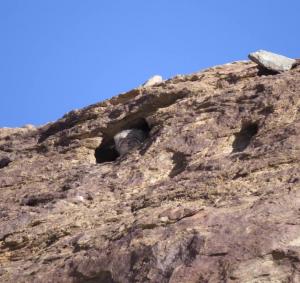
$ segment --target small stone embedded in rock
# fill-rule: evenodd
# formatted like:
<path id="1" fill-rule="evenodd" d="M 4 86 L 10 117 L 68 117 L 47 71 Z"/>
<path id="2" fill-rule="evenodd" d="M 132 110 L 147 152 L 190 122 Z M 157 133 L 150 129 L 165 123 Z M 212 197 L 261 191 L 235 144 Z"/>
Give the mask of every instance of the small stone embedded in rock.
<path id="1" fill-rule="evenodd" d="M 93 200 L 93 197 L 90 193 L 86 192 L 82 192 L 80 193 L 75 195 L 73 199 L 73 202 L 76 203 L 86 202 L 87 200 L 89 201 Z"/>
<path id="2" fill-rule="evenodd" d="M 267 51 L 263 50 L 259 50 L 248 55 L 249 59 L 261 66 L 269 70 L 275 71 L 278 72 L 282 72 L 290 70 L 294 65 L 296 62 L 296 60 L 277 54 Z"/>
<path id="3" fill-rule="evenodd" d="M 166 216 L 162 216 L 164 217 L 160 217 L 160 221 L 163 222 L 168 222 L 169 220 L 170 219 Z"/>
<path id="4" fill-rule="evenodd" d="M 174 221 L 178 221 L 186 217 L 188 217 L 193 215 L 198 212 L 195 210 L 183 207 L 177 207 L 175 208 L 171 208 L 164 211 L 159 215 L 162 219 L 162 217 L 166 217 L 170 220 Z"/>
<path id="5" fill-rule="evenodd" d="M 159 83 L 163 82 L 163 80 L 162 76 L 158 75 L 156 75 L 152 77 L 146 81 L 143 85 L 145 87 L 152 86 Z"/>
<path id="6" fill-rule="evenodd" d="M 114 136 L 114 140 L 116 149 L 121 156 L 125 155 L 128 152 L 135 148 L 136 148 L 141 145 L 146 138 L 146 134 L 143 130 L 137 129 L 127 129 L 129 130 L 124 130 L 120 132 Z"/>

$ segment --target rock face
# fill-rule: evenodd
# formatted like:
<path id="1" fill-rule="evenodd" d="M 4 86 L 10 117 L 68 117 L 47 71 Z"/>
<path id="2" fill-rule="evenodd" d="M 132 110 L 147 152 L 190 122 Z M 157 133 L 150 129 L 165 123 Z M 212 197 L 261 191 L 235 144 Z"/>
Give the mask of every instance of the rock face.
<path id="1" fill-rule="evenodd" d="M 163 282 L 225 282 L 229 283 L 244 282 L 300 282 L 300 84 L 300 66 L 280 74 L 268 74 L 251 62 L 235 62 L 186 76 L 179 76 L 152 87 L 140 88 L 83 109 L 70 112 L 58 121 L 39 128 L 0 129 L 0 159 L 7 161 L 1 162 L 0 179 L 0 282 L 99 282 L 104 283 Z M 113 137 L 122 130 L 134 128 L 147 132 L 148 137 L 141 146 L 120 157 L 114 145 Z"/>
<path id="2" fill-rule="evenodd" d="M 249 54 L 249 59 L 250 59 L 261 66 L 272 71 L 278 72 L 282 72 L 290 70 L 296 63 L 296 60 L 277 54 L 270 52 L 262 50 L 260 50 Z"/>

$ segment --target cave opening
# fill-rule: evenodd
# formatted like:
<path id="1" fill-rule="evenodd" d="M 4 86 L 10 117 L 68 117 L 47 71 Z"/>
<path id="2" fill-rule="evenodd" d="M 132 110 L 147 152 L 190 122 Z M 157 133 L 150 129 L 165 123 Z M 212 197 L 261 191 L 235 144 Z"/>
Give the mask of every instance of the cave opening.
<path id="1" fill-rule="evenodd" d="M 120 155 L 116 149 L 114 139 L 115 134 L 124 130 L 135 129 L 137 129 L 142 130 L 147 138 L 149 137 L 150 131 L 151 129 L 145 118 L 140 118 L 133 120 L 124 122 L 124 125 L 119 126 L 115 126 L 116 130 L 110 128 L 104 133 L 104 137 L 103 140 L 99 146 L 95 151 L 95 153 L 96 163 L 100 163 L 111 162 L 115 161 Z"/>
<path id="2" fill-rule="evenodd" d="M 240 131 L 240 132 L 235 135 L 235 139 L 232 145 L 233 148 L 232 153 L 244 151 L 249 145 L 253 137 L 257 134 L 258 130 L 258 125 L 259 124 L 251 122 L 253 123 L 247 123 L 243 125 L 241 130 Z"/>

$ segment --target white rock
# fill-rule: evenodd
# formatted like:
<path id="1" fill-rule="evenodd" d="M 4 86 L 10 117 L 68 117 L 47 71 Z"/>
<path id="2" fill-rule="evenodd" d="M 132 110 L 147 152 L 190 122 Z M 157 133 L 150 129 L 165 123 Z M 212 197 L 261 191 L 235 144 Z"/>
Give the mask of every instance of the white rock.
<path id="1" fill-rule="evenodd" d="M 290 70 L 296 62 L 296 60 L 277 54 L 263 50 L 259 50 L 248 55 L 249 59 L 261 66 L 267 69 L 272 70 L 278 72 L 282 72 Z"/>
<path id="2" fill-rule="evenodd" d="M 145 87 L 152 86 L 158 83 L 164 82 L 163 81 L 163 80 L 162 76 L 158 75 L 156 75 L 152 77 L 146 81 L 143 85 Z"/>
<path id="3" fill-rule="evenodd" d="M 33 129 L 36 127 L 34 125 L 30 124 L 26 124 L 21 127 L 23 128 L 29 129 Z"/>
<path id="4" fill-rule="evenodd" d="M 166 216 L 162 216 L 164 217 L 160 217 L 160 221 L 163 222 L 168 222 L 169 220 L 170 219 Z"/>

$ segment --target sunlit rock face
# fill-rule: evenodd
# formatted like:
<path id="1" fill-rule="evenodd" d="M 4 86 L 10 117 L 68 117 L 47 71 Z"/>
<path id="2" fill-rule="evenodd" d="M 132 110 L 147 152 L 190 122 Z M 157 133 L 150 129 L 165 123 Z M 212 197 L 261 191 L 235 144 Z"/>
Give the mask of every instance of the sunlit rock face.
<path id="1" fill-rule="evenodd" d="M 166 282 L 300 282 L 300 224 L 299 220 L 300 198 L 300 99 L 300 65 L 281 73 L 271 73 L 251 62 L 235 62 L 184 76 L 179 76 L 152 86 L 138 88 L 100 103 L 67 114 L 57 121 L 38 128 L 0 129 L 0 282 L 102 282 L 107 283 Z M 138 129 L 147 132 L 147 137 L 138 147 L 122 156 L 114 141 L 115 136 L 127 129 Z"/>

